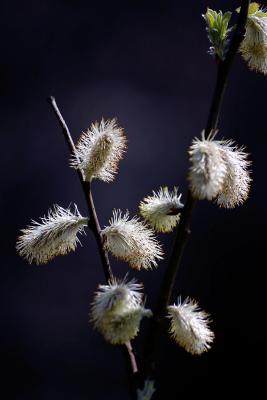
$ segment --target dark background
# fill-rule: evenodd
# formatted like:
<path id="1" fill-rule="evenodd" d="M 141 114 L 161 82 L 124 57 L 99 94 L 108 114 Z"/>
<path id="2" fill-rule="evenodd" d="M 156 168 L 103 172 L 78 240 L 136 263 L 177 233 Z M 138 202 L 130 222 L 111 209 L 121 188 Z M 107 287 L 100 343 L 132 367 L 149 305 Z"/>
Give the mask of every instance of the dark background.
<path id="1" fill-rule="evenodd" d="M 75 201 L 82 213 L 86 215 L 86 206 L 76 173 L 68 165 L 68 151 L 57 122 L 45 99 L 54 94 L 75 139 L 95 120 L 116 116 L 126 132 L 130 148 L 121 164 L 116 180 L 110 184 L 94 182 L 95 200 L 101 223 L 106 225 L 113 208 L 129 209 L 132 214 L 136 213 L 139 200 L 161 185 L 178 185 L 186 198 L 187 150 L 193 136 L 199 136 L 205 124 L 215 80 L 216 65 L 207 52 L 208 47 L 202 15 L 208 5 L 217 9 L 233 10 L 239 5 L 239 1 L 133 1 L 117 2 L 52 0 L 24 1 L 2 1 L 1 12 L 1 196 L 1 363 L 2 367 L 0 391 L 6 400 L 85 400 L 128 399 L 127 378 L 122 355 L 118 348 L 107 345 L 99 334 L 88 323 L 89 306 L 98 283 L 105 283 L 94 239 L 90 233 L 82 239 L 83 247 L 66 257 L 60 257 L 45 266 L 30 266 L 15 254 L 15 242 L 21 228 L 45 213 L 54 202 L 64 207 Z M 194 297 L 212 316 L 216 339 L 212 351 L 200 357 L 192 357 L 176 346 L 167 336 L 163 338 L 158 356 L 159 363 L 156 399 L 175 399 L 196 394 L 201 397 L 215 398 L 220 394 L 227 396 L 252 389 L 254 398 L 259 398 L 256 392 L 261 388 L 263 376 L 259 363 L 264 360 L 266 303 L 265 299 L 266 237 L 266 77 L 250 72 L 238 55 L 232 70 L 222 112 L 219 137 L 231 138 L 246 146 L 253 162 L 253 183 L 249 200 L 235 211 L 223 210 L 205 201 L 199 203 L 194 214 L 191 237 L 186 249 L 172 301 L 179 295 Z M 129 272 L 144 283 L 148 306 L 153 307 L 166 264 L 165 260 L 154 272 Z M 128 270 L 128 265 L 112 261 L 116 275 L 123 276 Z M 173 235 L 161 236 L 166 254 L 170 252 Z M 134 342 L 139 353 L 142 346 L 142 335 Z"/>

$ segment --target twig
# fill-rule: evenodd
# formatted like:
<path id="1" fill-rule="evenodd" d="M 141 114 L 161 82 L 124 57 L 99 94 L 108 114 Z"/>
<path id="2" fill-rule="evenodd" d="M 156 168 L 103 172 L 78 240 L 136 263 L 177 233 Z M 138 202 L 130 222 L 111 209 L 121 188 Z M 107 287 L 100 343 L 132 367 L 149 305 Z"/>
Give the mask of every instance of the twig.
<path id="1" fill-rule="evenodd" d="M 131 359 L 131 362 L 133 373 L 137 373 L 138 371 L 138 369 L 135 357 L 132 346 L 130 341 L 129 341 L 125 343 L 125 345 L 127 349 L 129 355 Z"/>
<path id="2" fill-rule="evenodd" d="M 113 275 L 109 260 L 108 254 L 103 248 L 100 225 L 98 219 L 94 204 L 91 188 L 91 183 L 84 181 L 82 172 L 79 168 L 77 170 L 79 177 L 83 190 L 85 196 L 89 214 L 89 219 L 88 226 L 92 231 L 94 235 L 97 242 L 99 252 L 101 259 L 104 272 L 107 283 L 113 278 Z M 76 149 L 69 130 L 67 125 L 56 103 L 55 98 L 51 96 L 47 99 L 52 108 L 62 128 L 63 134 L 69 147 L 70 153 L 77 157 L 76 153 Z"/>
<path id="3" fill-rule="evenodd" d="M 94 204 L 92 192 L 91 187 L 91 183 L 84 181 L 82 171 L 79 169 L 77 169 L 80 181 L 82 186 L 86 201 L 88 209 L 89 215 L 89 219 L 88 226 L 92 231 L 95 237 L 100 255 L 103 269 L 107 283 L 112 280 L 113 276 L 111 266 L 109 260 L 108 253 L 104 250 L 103 245 L 100 226 Z M 57 105 L 55 98 L 51 95 L 48 99 L 48 102 L 51 106 L 59 122 L 63 132 L 63 134 L 69 148 L 71 154 L 78 157 L 76 153 L 76 149 L 69 130 L 67 125 Z M 131 372 L 134 377 L 138 370 L 136 360 L 130 342 L 124 345 L 123 353 L 127 355 L 127 361 L 130 366 Z"/>
<path id="4" fill-rule="evenodd" d="M 193 198 L 189 190 L 185 206 L 182 213 L 175 240 L 172 253 L 161 285 L 157 307 L 155 311 L 145 345 L 145 358 L 146 362 L 144 374 L 146 376 L 152 375 L 155 364 L 155 353 L 157 346 L 161 328 L 161 323 L 166 314 L 166 309 L 169 304 L 175 281 L 180 264 L 184 249 L 190 234 L 190 227 L 193 211 L 196 205 L 197 200 Z M 217 80 L 210 107 L 205 132 L 208 134 L 217 128 L 223 99 L 231 66 L 235 55 L 243 38 L 247 17 L 250 0 L 242 0 L 241 8 L 236 28 L 227 53 L 225 60 L 218 64 Z"/>

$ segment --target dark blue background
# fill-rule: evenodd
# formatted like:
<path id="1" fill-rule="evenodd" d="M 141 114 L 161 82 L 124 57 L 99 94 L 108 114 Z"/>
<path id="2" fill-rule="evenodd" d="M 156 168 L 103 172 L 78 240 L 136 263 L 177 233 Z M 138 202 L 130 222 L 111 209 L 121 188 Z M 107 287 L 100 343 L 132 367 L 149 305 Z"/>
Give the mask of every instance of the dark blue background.
<path id="1" fill-rule="evenodd" d="M 99 400 L 128 399 L 127 378 L 122 355 L 118 348 L 107 345 L 88 323 L 89 306 L 98 283 L 104 283 L 104 278 L 92 233 L 82 238 L 83 247 L 66 257 L 61 257 L 44 266 L 30 266 L 15 254 L 15 242 L 21 228 L 45 213 L 54 202 L 64 207 L 75 201 L 82 213 L 86 215 L 86 206 L 76 173 L 68 165 L 68 151 L 57 122 L 46 101 L 48 94 L 55 96 L 75 140 L 95 120 L 116 116 L 126 132 L 130 146 L 113 184 L 94 183 L 95 201 L 101 224 L 107 224 L 113 208 L 129 209 L 132 214 L 136 213 L 139 201 L 161 185 L 178 185 L 186 198 L 187 150 L 193 137 L 198 136 L 205 125 L 215 79 L 216 64 L 207 53 L 208 46 L 202 14 L 207 6 L 234 10 L 239 1 L 138 1 L 116 2 L 51 0 L 22 2 L 17 0 L 2 2 L 0 27 L 1 33 L 1 214 L 1 363 L 2 367 L 0 393 L 7 389 L 4 400 Z M 264 329 L 266 310 L 265 292 L 266 244 L 266 77 L 250 72 L 238 55 L 232 70 L 222 112 L 219 137 L 231 138 L 246 146 L 253 162 L 253 184 L 248 202 L 235 210 L 223 210 L 206 201 L 200 202 L 195 210 L 191 237 L 185 252 L 174 295 L 191 296 L 212 315 L 216 339 L 212 351 L 201 357 L 191 357 L 164 337 L 158 354 L 159 366 L 157 399 L 176 399 L 196 393 L 201 397 L 214 398 L 219 394 L 228 395 L 252 388 L 256 399 L 262 380 L 259 363 L 263 358 L 266 337 Z M 153 307 L 166 264 L 166 260 L 153 272 L 129 272 L 144 283 L 148 306 Z M 123 276 L 128 270 L 127 265 L 112 261 L 116 275 Z M 162 236 L 166 254 L 169 254 L 173 235 Z M 139 353 L 142 346 L 142 336 L 134 342 Z M 258 378 L 251 378 L 254 370 Z"/>

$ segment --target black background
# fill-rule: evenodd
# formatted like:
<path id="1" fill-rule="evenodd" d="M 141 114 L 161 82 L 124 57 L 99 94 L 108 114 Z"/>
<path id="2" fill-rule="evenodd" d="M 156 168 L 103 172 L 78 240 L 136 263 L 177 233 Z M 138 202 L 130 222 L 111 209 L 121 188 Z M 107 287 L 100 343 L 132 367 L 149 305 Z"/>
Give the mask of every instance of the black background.
<path id="1" fill-rule="evenodd" d="M 68 151 L 57 122 L 45 99 L 54 94 L 75 140 L 92 121 L 117 116 L 120 125 L 124 127 L 129 141 L 129 148 L 113 184 L 94 182 L 94 194 L 101 225 L 107 224 L 113 208 L 129 209 L 132 215 L 136 213 L 139 200 L 161 185 L 178 185 L 186 199 L 187 150 L 193 137 L 198 136 L 205 125 L 215 79 L 216 65 L 207 52 L 208 47 L 202 15 L 208 7 L 234 10 L 240 3 L 235 1 L 141 1 L 109 2 L 48 0 L 24 1 L 2 1 L 1 12 L 1 190 L 1 349 L 2 381 L 0 389 L 5 399 L 45 400 L 128 399 L 127 380 L 123 357 L 118 348 L 107 345 L 88 323 L 89 306 L 98 283 L 105 283 L 94 239 L 90 232 L 82 239 L 83 247 L 66 257 L 59 257 L 46 266 L 30 266 L 15 254 L 15 242 L 21 228 L 44 214 L 55 202 L 64 207 L 75 201 L 82 214 L 86 215 L 86 206 L 76 173 L 68 165 Z M 158 390 L 155 399 L 176 399 L 196 393 L 201 397 L 215 398 L 220 394 L 227 396 L 252 389 L 256 399 L 263 377 L 259 363 L 264 360 L 266 303 L 265 299 L 266 237 L 266 77 L 250 72 L 238 55 L 232 70 L 223 108 L 218 137 L 231 138 L 246 146 L 252 160 L 253 182 L 249 200 L 242 206 L 232 211 L 220 209 L 207 201 L 199 202 L 194 214 L 191 237 L 185 253 L 172 300 L 179 294 L 195 298 L 212 316 L 216 339 L 212 351 L 200 357 L 192 357 L 179 348 L 167 336 L 162 338 L 158 356 Z M 129 272 L 144 283 L 148 306 L 153 307 L 166 264 L 165 260 L 155 271 Z M 128 270 L 128 265 L 112 261 L 116 275 L 123 276 Z M 167 256 L 170 252 L 173 235 L 161 236 Z M 140 353 L 143 334 L 134 343 Z"/>

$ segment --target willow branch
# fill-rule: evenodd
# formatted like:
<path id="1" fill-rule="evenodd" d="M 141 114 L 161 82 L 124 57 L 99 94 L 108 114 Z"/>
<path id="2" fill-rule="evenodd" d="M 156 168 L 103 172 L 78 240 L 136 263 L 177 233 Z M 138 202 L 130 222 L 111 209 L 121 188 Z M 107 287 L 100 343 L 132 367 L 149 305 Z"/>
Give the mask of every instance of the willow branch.
<path id="1" fill-rule="evenodd" d="M 97 243 L 100 256 L 105 277 L 107 282 L 111 280 L 113 276 L 112 270 L 110 264 L 107 252 L 103 248 L 100 225 L 98 219 L 94 204 L 91 188 L 91 183 L 84 181 L 82 172 L 79 168 L 77 171 L 82 187 L 85 197 L 88 209 L 89 215 L 89 219 L 88 226 L 92 231 L 95 237 Z M 52 108 L 61 126 L 63 133 L 65 139 L 69 148 L 71 154 L 77 157 L 76 150 L 75 146 L 73 141 L 68 127 L 57 105 L 55 98 L 51 96 L 47 99 Z"/>
<path id="2" fill-rule="evenodd" d="M 152 320 L 150 329 L 145 346 L 145 354 L 147 362 L 145 373 L 148 377 L 153 372 L 155 355 L 155 351 L 159 340 L 161 323 L 166 314 L 166 309 L 169 304 L 183 252 L 190 234 L 190 228 L 193 211 L 196 205 L 197 200 L 193 198 L 189 190 L 178 228 L 171 256 L 161 285 L 157 307 Z M 244 36 L 244 32 L 245 28 L 250 0 L 242 0 L 241 8 L 236 28 L 234 33 L 227 53 L 224 61 L 218 63 L 217 79 L 208 115 L 205 131 L 208 135 L 211 130 L 217 129 L 222 104 L 229 74 L 234 57 Z"/>
<path id="3" fill-rule="evenodd" d="M 104 250 L 103 245 L 100 226 L 94 203 L 93 198 L 91 186 L 91 182 L 86 182 L 83 178 L 83 174 L 81 170 L 77 168 L 77 171 L 81 184 L 85 197 L 88 209 L 89 215 L 89 219 L 88 226 L 93 233 L 96 240 L 100 256 L 105 277 L 107 284 L 113 278 L 113 274 L 109 260 L 108 253 Z M 52 108 L 59 122 L 62 129 L 63 134 L 68 146 L 71 154 L 78 158 L 76 153 L 76 149 L 69 130 L 67 125 L 57 105 L 55 98 L 51 96 L 47 99 Z M 124 351 L 128 356 L 128 361 L 130 365 L 132 374 L 135 374 L 138 370 L 137 365 L 133 351 L 129 341 L 124 347 L 126 351 Z"/>

